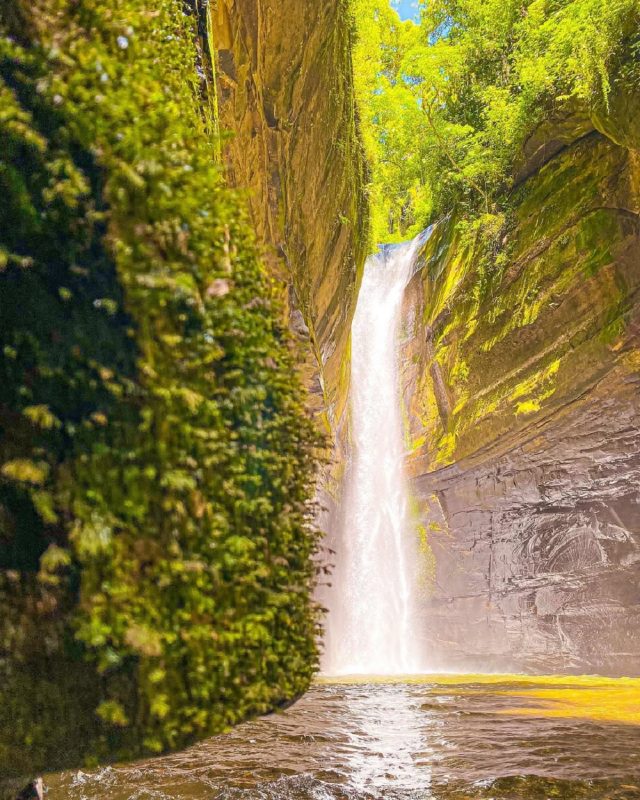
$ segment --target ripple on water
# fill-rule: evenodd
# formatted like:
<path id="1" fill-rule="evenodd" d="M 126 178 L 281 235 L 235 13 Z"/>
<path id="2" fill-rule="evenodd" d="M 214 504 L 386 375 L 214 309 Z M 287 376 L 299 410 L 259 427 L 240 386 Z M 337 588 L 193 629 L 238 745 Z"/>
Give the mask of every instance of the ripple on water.
<path id="1" fill-rule="evenodd" d="M 640 683 L 608 682 L 495 678 L 492 682 L 460 678 L 441 684 L 433 680 L 388 683 L 360 681 L 340 684 L 320 683 L 288 711 L 243 724 L 228 734 L 210 739 L 181 753 L 131 765 L 65 773 L 48 778 L 48 800 L 381 800 L 592 800 L 640 800 L 640 711 L 637 701 Z M 627 706 L 621 706 L 621 686 L 629 688 Z M 609 699 L 618 704 L 616 713 Z M 596 719 L 588 718 L 589 707 Z"/>

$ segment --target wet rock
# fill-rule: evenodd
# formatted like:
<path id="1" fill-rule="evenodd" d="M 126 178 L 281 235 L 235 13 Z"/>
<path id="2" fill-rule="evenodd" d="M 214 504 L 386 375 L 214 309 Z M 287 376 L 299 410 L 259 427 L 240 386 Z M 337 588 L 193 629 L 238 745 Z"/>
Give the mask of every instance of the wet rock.
<path id="1" fill-rule="evenodd" d="M 531 146 L 528 177 L 514 195 L 514 206 L 497 259 L 465 244 L 453 220 L 440 224 L 422 254 L 423 265 L 406 292 L 402 381 L 409 431 L 407 460 L 435 564 L 431 584 L 423 597 L 424 635 L 435 668 L 635 673 L 640 663 L 640 377 L 640 169 L 635 153 L 596 132 L 583 134 L 566 122 L 555 137 L 547 130 L 546 141 L 566 142 L 538 162 L 539 147 Z M 610 121 L 618 107 L 612 98 Z"/>
<path id="2" fill-rule="evenodd" d="M 357 124 L 351 60 L 351 25 L 347 3 L 320 3 L 315 0 L 220 0 L 213 9 L 212 31 L 217 54 L 220 124 L 223 131 L 233 131 L 224 150 L 232 182 L 248 192 L 251 214 L 271 272 L 291 287 L 290 297 L 295 297 L 291 318 L 297 334 L 307 328 L 310 345 L 306 384 L 313 388 L 310 403 L 335 431 L 347 403 L 349 369 L 344 367 L 360 275 L 368 248 L 367 231 L 366 168 Z"/>
<path id="3" fill-rule="evenodd" d="M 623 72 L 614 83 L 606 103 L 602 102 L 593 110 L 592 115 L 595 127 L 614 142 L 622 146 L 636 151 L 640 149 L 640 96 L 638 90 L 638 86 L 640 79 L 640 65 L 626 65 Z"/>
<path id="4" fill-rule="evenodd" d="M 514 170 L 514 181 L 516 185 L 534 174 L 566 147 L 572 144 L 582 137 L 594 130 L 595 125 L 587 113 L 576 108 L 568 108 L 558 112 L 552 117 L 542 122 L 527 139 L 523 146 L 521 156 Z"/>

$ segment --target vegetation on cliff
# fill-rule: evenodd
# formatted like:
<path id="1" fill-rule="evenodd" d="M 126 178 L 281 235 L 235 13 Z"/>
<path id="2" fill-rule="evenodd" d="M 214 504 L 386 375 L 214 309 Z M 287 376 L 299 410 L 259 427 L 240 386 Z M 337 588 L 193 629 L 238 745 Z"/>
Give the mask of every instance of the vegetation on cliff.
<path id="1" fill-rule="evenodd" d="M 353 0 L 359 39 L 355 60 L 359 100 L 366 129 L 366 142 L 373 169 L 374 226 L 377 237 L 384 240 L 406 238 L 425 226 L 429 221 L 455 209 L 463 216 L 497 215 L 484 221 L 499 226 L 499 200 L 512 186 L 514 169 L 528 135 L 544 120 L 579 105 L 594 113 L 606 108 L 616 83 L 640 86 L 639 8 L 636 0 L 430 0 L 422 3 L 421 24 L 401 20 L 386 0 Z"/>
<path id="2" fill-rule="evenodd" d="M 152 8 L 141 0 L 50 0 L 30 3 L 4 0 L 0 3 L 0 193 L 1 362 L 0 401 L 0 773 L 18 773 L 96 758 L 124 757 L 178 747 L 294 697 L 306 688 L 316 664 L 316 613 L 311 597 L 317 540 L 309 521 L 316 441 L 295 371 L 295 361 L 273 286 L 256 257 L 249 226 L 236 196 L 223 185 L 217 166 L 213 98 L 208 96 L 197 32 L 199 5 L 163 0 Z"/>
<path id="3" fill-rule="evenodd" d="M 217 49 L 219 125 L 226 135 L 222 156 L 229 165 L 231 180 L 247 193 L 251 217 L 268 266 L 288 287 L 288 303 L 295 328 L 304 322 L 302 334 L 310 343 L 305 379 L 309 401 L 327 432 L 336 430 L 345 411 L 348 381 L 343 378 L 351 325 L 363 263 L 369 250 L 367 189 L 368 177 L 355 103 L 352 60 L 353 31 L 350 0 L 260 0 L 217 0 L 212 7 L 212 41 Z"/>

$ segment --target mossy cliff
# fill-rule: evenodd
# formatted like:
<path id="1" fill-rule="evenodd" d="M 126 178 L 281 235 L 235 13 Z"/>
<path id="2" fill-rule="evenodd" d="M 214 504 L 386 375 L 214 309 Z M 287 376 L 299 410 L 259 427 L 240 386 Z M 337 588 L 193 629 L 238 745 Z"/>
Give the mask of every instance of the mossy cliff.
<path id="1" fill-rule="evenodd" d="M 307 415 L 277 286 L 260 263 L 250 221 L 239 198 L 225 186 L 217 165 L 216 113 L 206 32 L 198 5 L 167 0 L 151 7 L 140 0 L 0 1 L 0 277 L 2 358 L 0 400 L 0 777 L 17 776 L 39 770 L 173 749 L 291 699 L 307 687 L 316 663 L 316 613 L 311 598 L 316 537 L 307 519 L 313 491 L 315 427 Z M 320 218 L 325 211 L 318 203 L 307 212 Z"/>
<path id="2" fill-rule="evenodd" d="M 310 339 L 313 356 L 306 381 L 316 396 L 313 406 L 332 430 L 342 418 L 347 399 L 346 358 L 359 277 L 368 247 L 368 209 L 365 191 L 366 167 L 357 127 L 351 62 L 352 26 L 348 0 L 324 3 L 312 0 L 220 0 L 212 6 L 212 36 L 218 62 L 218 96 L 220 125 L 223 135 L 230 134 L 223 151 L 234 183 L 247 192 L 253 220 L 273 274 L 289 285 L 289 304 L 292 326 Z"/>
<path id="3" fill-rule="evenodd" d="M 586 671 L 637 672 L 639 659 L 640 587 L 640 340 L 640 131 L 637 125 L 637 93 L 625 90 L 636 82 L 615 83 L 607 107 L 584 111 L 573 109 L 541 126 L 529 139 L 522 154 L 503 226 L 492 230 L 446 218 L 435 227 L 407 293 L 403 372 L 410 468 L 423 526 L 435 561 L 434 579 L 425 597 L 425 628 L 436 665 Z"/>

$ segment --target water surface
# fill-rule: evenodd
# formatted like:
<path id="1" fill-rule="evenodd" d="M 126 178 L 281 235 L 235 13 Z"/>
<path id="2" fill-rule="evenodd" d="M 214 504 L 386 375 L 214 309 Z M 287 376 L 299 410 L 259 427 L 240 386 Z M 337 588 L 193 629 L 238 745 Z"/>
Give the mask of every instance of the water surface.
<path id="1" fill-rule="evenodd" d="M 67 772 L 48 779 L 48 800 L 379 800 L 550 800 L 640 800 L 640 681 L 573 678 L 522 678 L 511 676 L 465 676 L 413 679 L 362 679 L 319 683 L 289 710 L 243 724 L 232 731 L 177 754 L 131 765 L 88 772 Z"/>

